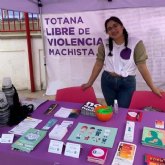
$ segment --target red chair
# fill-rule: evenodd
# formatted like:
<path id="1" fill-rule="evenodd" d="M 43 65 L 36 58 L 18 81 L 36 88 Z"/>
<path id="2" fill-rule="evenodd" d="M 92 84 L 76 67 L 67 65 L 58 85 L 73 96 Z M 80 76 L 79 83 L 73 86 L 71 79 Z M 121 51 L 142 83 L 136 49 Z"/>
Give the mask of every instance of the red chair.
<path id="1" fill-rule="evenodd" d="M 145 108 L 146 107 L 150 107 L 150 106 L 157 109 L 162 110 L 165 112 L 165 94 L 164 92 L 162 97 L 160 97 L 158 96 L 151 91 L 135 91 L 132 97 L 131 103 L 130 104 L 129 109 L 141 109 L 141 110 Z"/>
<path id="2" fill-rule="evenodd" d="M 93 87 L 91 87 L 85 90 L 82 90 L 82 87 L 78 86 L 76 87 L 71 87 L 60 89 L 58 89 L 56 95 L 55 100 L 58 101 L 74 102 L 77 103 L 86 103 L 88 101 L 95 103 L 98 103 L 97 100 Z"/>

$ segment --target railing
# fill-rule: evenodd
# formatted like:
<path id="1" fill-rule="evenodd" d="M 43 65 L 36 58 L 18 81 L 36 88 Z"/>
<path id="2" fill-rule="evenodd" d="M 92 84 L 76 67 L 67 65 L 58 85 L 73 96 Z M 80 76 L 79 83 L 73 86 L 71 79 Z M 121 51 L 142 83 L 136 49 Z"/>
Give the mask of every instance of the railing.
<path id="1" fill-rule="evenodd" d="M 0 32 L 22 32 L 26 31 L 25 20 L 24 12 L 20 12 L 11 10 L 8 10 L 0 9 Z M 29 23 L 30 27 L 30 31 L 41 31 L 40 23 L 40 19 L 38 14 L 30 13 L 28 13 Z"/>

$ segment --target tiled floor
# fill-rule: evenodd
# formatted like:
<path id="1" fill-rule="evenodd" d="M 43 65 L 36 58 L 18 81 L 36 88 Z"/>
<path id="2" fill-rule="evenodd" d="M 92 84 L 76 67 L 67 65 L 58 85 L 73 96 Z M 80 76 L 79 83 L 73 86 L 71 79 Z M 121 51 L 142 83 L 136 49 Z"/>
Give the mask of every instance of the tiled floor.
<path id="1" fill-rule="evenodd" d="M 17 91 L 20 99 L 22 97 L 37 98 L 44 98 L 50 100 L 55 100 L 55 96 L 53 95 L 47 95 L 45 94 L 45 90 L 38 91 L 34 92 L 32 92 L 29 90 L 20 90 L 22 91 Z M 101 104 L 106 105 L 105 101 L 103 100 L 105 99 L 99 98 L 98 97 L 98 102 Z"/>
<path id="2" fill-rule="evenodd" d="M 54 100 L 55 98 L 55 96 L 53 95 L 47 95 L 45 94 L 45 90 L 38 91 L 34 92 L 32 92 L 29 90 L 20 90 L 22 91 L 17 91 L 19 96 L 19 97 L 23 97 L 36 98 L 45 98 L 49 100 Z"/>

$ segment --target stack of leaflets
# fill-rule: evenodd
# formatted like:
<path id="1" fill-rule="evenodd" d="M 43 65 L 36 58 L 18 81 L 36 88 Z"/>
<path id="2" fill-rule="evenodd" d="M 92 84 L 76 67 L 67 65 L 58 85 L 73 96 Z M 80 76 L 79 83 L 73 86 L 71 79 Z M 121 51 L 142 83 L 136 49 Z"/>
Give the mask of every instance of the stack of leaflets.
<path id="1" fill-rule="evenodd" d="M 12 144 L 12 149 L 15 150 L 23 151 L 27 152 L 31 152 L 36 146 L 46 135 L 47 131 L 35 129 L 36 128 L 31 128 L 21 136 L 17 141 Z"/>
<path id="2" fill-rule="evenodd" d="M 133 165 L 133 163 L 135 155 L 136 149 L 136 145 L 131 143 L 121 142 L 119 144 L 116 152 L 112 163 L 111 165 Z"/>
<path id="3" fill-rule="evenodd" d="M 57 124 L 56 126 L 55 124 L 55 126 L 51 131 L 49 134 L 49 138 L 51 139 L 62 140 L 64 136 L 65 136 L 68 130 L 67 127 L 63 127 L 63 126 Z"/>
<path id="4" fill-rule="evenodd" d="M 157 156 L 149 154 L 145 154 L 145 165 L 165 165 L 165 156 L 164 158 Z"/>
<path id="5" fill-rule="evenodd" d="M 60 124 L 56 124 L 49 134 L 49 138 L 51 139 L 62 140 L 62 139 L 66 134 L 68 130 L 68 127 L 72 126 L 73 122 L 74 121 L 69 121 L 65 120 L 59 125 Z"/>
<path id="6" fill-rule="evenodd" d="M 144 145 L 158 148 L 165 149 L 165 130 L 157 129 L 156 128 L 144 127 L 143 129 L 142 140 L 142 144 Z"/>
<path id="7" fill-rule="evenodd" d="M 97 104 L 90 102 L 86 102 L 81 108 L 81 114 L 91 116 L 96 116 L 95 113 L 94 109 L 98 106 L 101 106 L 101 104 Z"/>
<path id="8" fill-rule="evenodd" d="M 108 150 L 107 148 L 93 146 L 90 151 L 87 158 L 88 161 L 91 162 L 100 164 L 104 164 L 107 156 Z"/>

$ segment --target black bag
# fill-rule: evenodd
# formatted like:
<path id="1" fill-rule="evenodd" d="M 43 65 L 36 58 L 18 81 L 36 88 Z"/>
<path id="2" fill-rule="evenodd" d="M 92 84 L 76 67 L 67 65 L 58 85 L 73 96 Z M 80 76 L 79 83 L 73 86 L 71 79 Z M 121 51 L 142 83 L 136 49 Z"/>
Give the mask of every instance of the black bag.
<path id="1" fill-rule="evenodd" d="M 26 118 L 26 117 L 31 116 L 32 111 L 33 113 L 34 106 L 32 104 L 26 105 L 24 105 L 22 106 L 19 101 L 19 97 L 16 89 L 13 84 L 14 91 L 13 100 L 13 104 L 14 105 L 10 106 L 10 115 L 8 123 L 9 127 L 10 126 L 16 125 Z"/>

